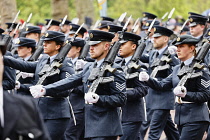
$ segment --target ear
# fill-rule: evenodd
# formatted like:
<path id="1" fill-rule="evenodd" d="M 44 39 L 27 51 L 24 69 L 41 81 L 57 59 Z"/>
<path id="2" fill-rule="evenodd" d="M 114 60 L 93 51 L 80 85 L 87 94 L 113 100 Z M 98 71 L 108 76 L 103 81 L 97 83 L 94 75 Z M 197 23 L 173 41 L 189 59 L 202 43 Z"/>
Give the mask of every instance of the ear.
<path id="1" fill-rule="evenodd" d="M 56 50 L 59 50 L 61 47 L 61 45 L 56 45 Z"/>
<path id="2" fill-rule="evenodd" d="M 108 42 L 105 42 L 104 49 L 105 50 L 109 50 L 110 46 Z"/>
<path id="3" fill-rule="evenodd" d="M 32 48 L 31 47 L 27 49 L 29 50 L 27 51 L 32 52 Z"/>
<path id="4" fill-rule="evenodd" d="M 78 53 L 83 49 L 81 47 L 77 47 L 77 53 Z"/>
<path id="5" fill-rule="evenodd" d="M 137 45 L 133 43 L 131 46 L 133 51 L 134 50 L 137 48 Z"/>

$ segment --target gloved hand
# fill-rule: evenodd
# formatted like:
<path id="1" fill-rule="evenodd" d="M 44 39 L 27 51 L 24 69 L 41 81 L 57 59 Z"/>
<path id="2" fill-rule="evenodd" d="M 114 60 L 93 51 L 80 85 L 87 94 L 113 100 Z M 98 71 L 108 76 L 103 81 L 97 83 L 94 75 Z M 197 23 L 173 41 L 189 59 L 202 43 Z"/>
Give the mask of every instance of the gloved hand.
<path id="1" fill-rule="evenodd" d="M 43 85 L 37 85 L 29 87 L 30 89 L 30 91 L 32 95 L 34 98 L 38 98 L 44 96 L 46 93 L 46 91 L 44 87 L 43 89 Z"/>
<path id="2" fill-rule="evenodd" d="M 148 81 L 149 79 L 149 75 L 144 71 L 142 72 L 140 72 L 139 77 L 139 81 Z"/>
<path id="3" fill-rule="evenodd" d="M 75 70 L 82 70 L 84 66 L 87 62 L 81 59 L 80 59 L 76 61 Z"/>
<path id="4" fill-rule="evenodd" d="M 34 75 L 34 73 L 31 73 L 21 72 L 21 75 L 23 79 L 27 78 L 28 77 L 33 77 Z"/>
<path id="5" fill-rule="evenodd" d="M 172 55 L 176 54 L 177 48 L 176 46 L 169 46 L 168 49 L 169 53 Z"/>
<path id="6" fill-rule="evenodd" d="M 95 93 L 91 92 L 87 93 L 86 92 L 84 99 L 85 97 L 85 101 L 89 103 L 97 103 L 99 99 L 99 95 Z"/>
<path id="7" fill-rule="evenodd" d="M 20 83 L 21 82 L 17 81 L 16 80 L 15 87 L 16 90 L 20 88 Z"/>
<path id="8" fill-rule="evenodd" d="M 178 86 L 176 87 L 175 87 L 173 91 L 175 95 L 181 97 L 185 97 L 187 92 L 186 88 L 183 86 Z"/>

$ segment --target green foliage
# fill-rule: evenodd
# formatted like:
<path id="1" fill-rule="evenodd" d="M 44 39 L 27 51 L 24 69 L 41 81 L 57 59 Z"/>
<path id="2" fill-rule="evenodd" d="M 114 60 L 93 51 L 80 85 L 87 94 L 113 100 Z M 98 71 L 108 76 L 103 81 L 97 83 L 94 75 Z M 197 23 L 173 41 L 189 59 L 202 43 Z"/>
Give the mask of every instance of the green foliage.
<path id="1" fill-rule="evenodd" d="M 119 18 L 119 17 L 122 13 L 127 12 L 127 16 L 132 15 L 133 19 L 134 18 L 142 17 L 142 12 L 147 11 L 156 14 L 160 19 L 166 12 L 170 12 L 172 8 L 176 8 L 176 9 L 172 17 L 172 18 L 177 16 L 178 15 L 184 16 L 185 20 L 188 16 L 188 12 L 194 12 L 201 13 L 206 10 L 209 9 L 210 1 L 204 0 L 166 0 L 168 1 L 160 0 L 107 0 L 108 9 L 107 10 L 107 15 L 113 18 Z M 29 14 L 33 12 L 32 20 L 31 18 L 31 23 L 35 23 L 40 22 L 45 23 L 44 19 L 47 18 L 51 18 L 51 0 L 17 0 L 17 9 L 21 11 L 20 16 L 19 14 L 19 19 L 23 19 L 26 20 Z M 76 12 L 75 3 L 74 5 L 75 0 L 69 0 L 69 18 L 70 20 L 75 17 L 76 17 L 77 13 Z M 95 10 L 95 20 L 99 19 L 100 15 L 99 14 L 99 9 L 97 4 L 97 0 L 92 0 Z"/>
<path id="2" fill-rule="evenodd" d="M 27 20 L 28 17 L 31 12 L 33 15 L 30 22 L 35 24 L 39 22 L 44 23 L 45 23 L 45 21 L 44 19 L 48 18 L 52 18 L 51 11 L 52 10 L 51 5 L 51 0 L 16 0 L 17 4 L 17 9 L 20 10 L 19 19 Z M 74 1 L 70 0 L 72 1 L 69 1 L 69 18 L 71 19 L 75 17 L 76 17 L 76 12 L 75 8 Z"/>

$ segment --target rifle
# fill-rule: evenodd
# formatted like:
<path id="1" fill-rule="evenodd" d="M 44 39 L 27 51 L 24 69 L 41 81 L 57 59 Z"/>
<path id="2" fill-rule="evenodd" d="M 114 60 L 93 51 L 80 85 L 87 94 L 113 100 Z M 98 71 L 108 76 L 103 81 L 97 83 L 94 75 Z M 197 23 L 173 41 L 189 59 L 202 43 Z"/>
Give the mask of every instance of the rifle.
<path id="1" fill-rule="evenodd" d="M 5 34 L 3 38 L 0 42 L 0 46 L 6 47 L 8 51 L 11 51 L 12 45 L 12 39 L 14 38 L 15 34 L 15 33 L 16 32 L 18 28 L 16 26 L 16 29 L 14 33 L 12 38 L 10 35 L 10 33 L 11 33 L 15 22 L 20 12 L 19 10 L 15 17 L 13 21 L 11 26 L 10 27 L 8 31 L 8 34 Z"/>
<path id="2" fill-rule="evenodd" d="M 166 28 L 169 23 L 169 19 L 170 20 L 175 10 L 175 8 L 173 8 L 170 12 L 168 16 L 168 18 L 166 22 L 165 26 Z"/>
<path id="3" fill-rule="evenodd" d="M 60 28 L 60 32 L 62 32 L 62 28 L 67 18 L 67 14 L 63 19 L 59 26 Z"/>
<path id="4" fill-rule="evenodd" d="M 168 14 L 168 12 L 166 12 L 162 17 L 160 21 L 160 23 L 163 21 Z"/>
<path id="5" fill-rule="evenodd" d="M 104 77 L 106 71 L 108 71 L 112 73 L 117 69 L 113 68 L 112 69 L 112 65 L 116 57 L 121 45 L 120 41 L 122 40 L 123 36 L 124 33 L 129 22 L 131 18 L 131 16 L 130 16 L 127 21 L 123 28 L 123 29 L 119 36 L 119 40 L 116 42 L 115 42 L 114 46 L 112 46 L 107 55 L 105 58 L 104 62 L 103 62 L 101 67 L 100 68 L 100 69 L 96 75 L 97 75 L 97 77 L 93 82 L 88 91 L 88 93 L 90 92 L 94 92 L 94 94 L 97 89 L 100 83 L 107 83 L 111 81 L 114 81 L 114 77 L 112 76 L 108 77 Z"/>
<path id="6" fill-rule="evenodd" d="M 19 34 L 19 37 L 25 37 L 25 34 L 23 33 L 26 29 L 26 26 L 29 22 L 32 16 L 32 14 L 31 12 L 26 22 L 22 23 L 24 24 L 22 25 L 20 30 L 21 30 Z"/>
<path id="7" fill-rule="evenodd" d="M 36 85 L 42 85 L 45 81 L 47 77 L 52 76 L 56 74 L 59 74 L 60 72 L 61 71 L 57 68 L 60 68 L 62 66 L 62 62 L 63 62 L 66 56 L 71 48 L 72 45 L 71 44 L 75 39 L 78 34 L 78 33 L 84 24 L 84 22 L 79 28 L 69 42 L 68 39 L 65 44 L 64 46 L 63 44 L 63 46 L 58 54 L 50 66 L 49 65 L 45 65 L 45 67 L 40 71 L 39 75 L 41 76 L 39 80 Z"/>
<path id="8" fill-rule="evenodd" d="M 205 66 L 201 64 L 201 63 L 205 57 L 208 52 L 208 51 L 210 48 L 210 40 L 207 41 L 209 42 L 205 42 L 203 46 L 202 46 L 200 50 L 196 56 L 193 60 L 192 63 L 188 69 L 185 69 L 184 73 L 178 74 L 178 76 L 182 76 L 182 77 L 177 86 L 184 86 L 186 83 L 188 79 L 197 77 L 202 75 L 203 74 L 202 71 L 198 72 L 195 71 L 198 69 L 203 69 L 204 67 Z M 182 92 L 184 92 L 183 90 Z"/>
<path id="9" fill-rule="evenodd" d="M 138 24 L 139 18 L 135 21 L 135 22 L 133 26 L 132 25 L 131 33 L 135 33 L 139 26 Z"/>
<path id="10" fill-rule="evenodd" d="M 43 44 L 44 40 L 39 40 L 38 44 L 36 46 L 36 50 L 31 56 L 28 60 L 29 61 L 37 61 L 40 55 L 43 51 Z M 48 24 L 46 28 L 47 30 L 50 26 L 52 21 L 52 18 L 48 23 Z"/>
<path id="11" fill-rule="evenodd" d="M 171 68 L 170 67 L 169 63 L 173 60 L 170 58 L 170 54 L 168 50 L 167 50 L 159 60 L 155 61 L 154 62 L 151 66 L 151 67 L 155 67 L 150 75 L 150 77 L 154 78 L 158 72 L 159 71 L 167 69 Z M 183 29 L 189 20 L 188 18 L 182 26 L 178 34 L 179 36 L 183 30 Z M 170 42 L 169 46 L 170 46 L 176 41 L 177 37 L 175 38 Z"/>
<path id="12" fill-rule="evenodd" d="M 155 18 L 150 25 L 150 26 L 147 33 L 146 37 L 142 40 L 139 40 L 138 43 L 139 44 L 137 48 L 130 61 L 130 62 L 126 68 L 126 79 L 131 79 L 138 76 L 139 74 L 138 72 L 132 73 L 132 69 L 134 68 L 135 69 L 140 69 L 141 66 L 138 63 L 140 59 L 140 58 L 142 55 L 146 45 L 145 41 L 148 39 L 149 35 L 152 32 L 150 32 L 155 22 L 156 18 Z"/>

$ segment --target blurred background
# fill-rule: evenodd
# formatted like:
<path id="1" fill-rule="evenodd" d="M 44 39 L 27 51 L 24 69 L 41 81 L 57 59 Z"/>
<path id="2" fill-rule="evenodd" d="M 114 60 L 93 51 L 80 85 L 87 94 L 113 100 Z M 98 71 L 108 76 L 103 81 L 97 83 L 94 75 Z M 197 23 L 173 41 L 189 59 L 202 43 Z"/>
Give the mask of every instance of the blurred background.
<path id="1" fill-rule="evenodd" d="M 1 28 L 6 28 L 4 23 L 8 22 L 12 22 L 19 9 L 20 13 L 18 19 L 19 21 L 24 22 L 31 12 L 33 15 L 30 22 L 36 25 L 41 24 L 45 24 L 44 19 L 48 18 L 49 19 L 53 19 L 58 20 L 68 14 L 68 20 L 78 20 L 79 18 L 78 24 L 84 23 L 89 24 L 94 24 L 96 20 L 98 20 L 102 16 L 108 16 L 117 19 L 122 13 L 127 12 L 127 16 L 132 15 L 133 19 L 142 18 L 142 12 L 149 12 L 155 14 L 160 18 L 167 12 L 170 12 L 171 9 L 174 8 L 176 9 L 173 15 L 173 18 L 180 18 L 187 19 L 188 15 L 188 12 L 193 12 L 202 14 L 204 12 L 208 13 L 210 6 L 210 1 L 204 0 L 165 0 L 167 1 L 159 0 L 0 0 L 0 20 Z"/>

